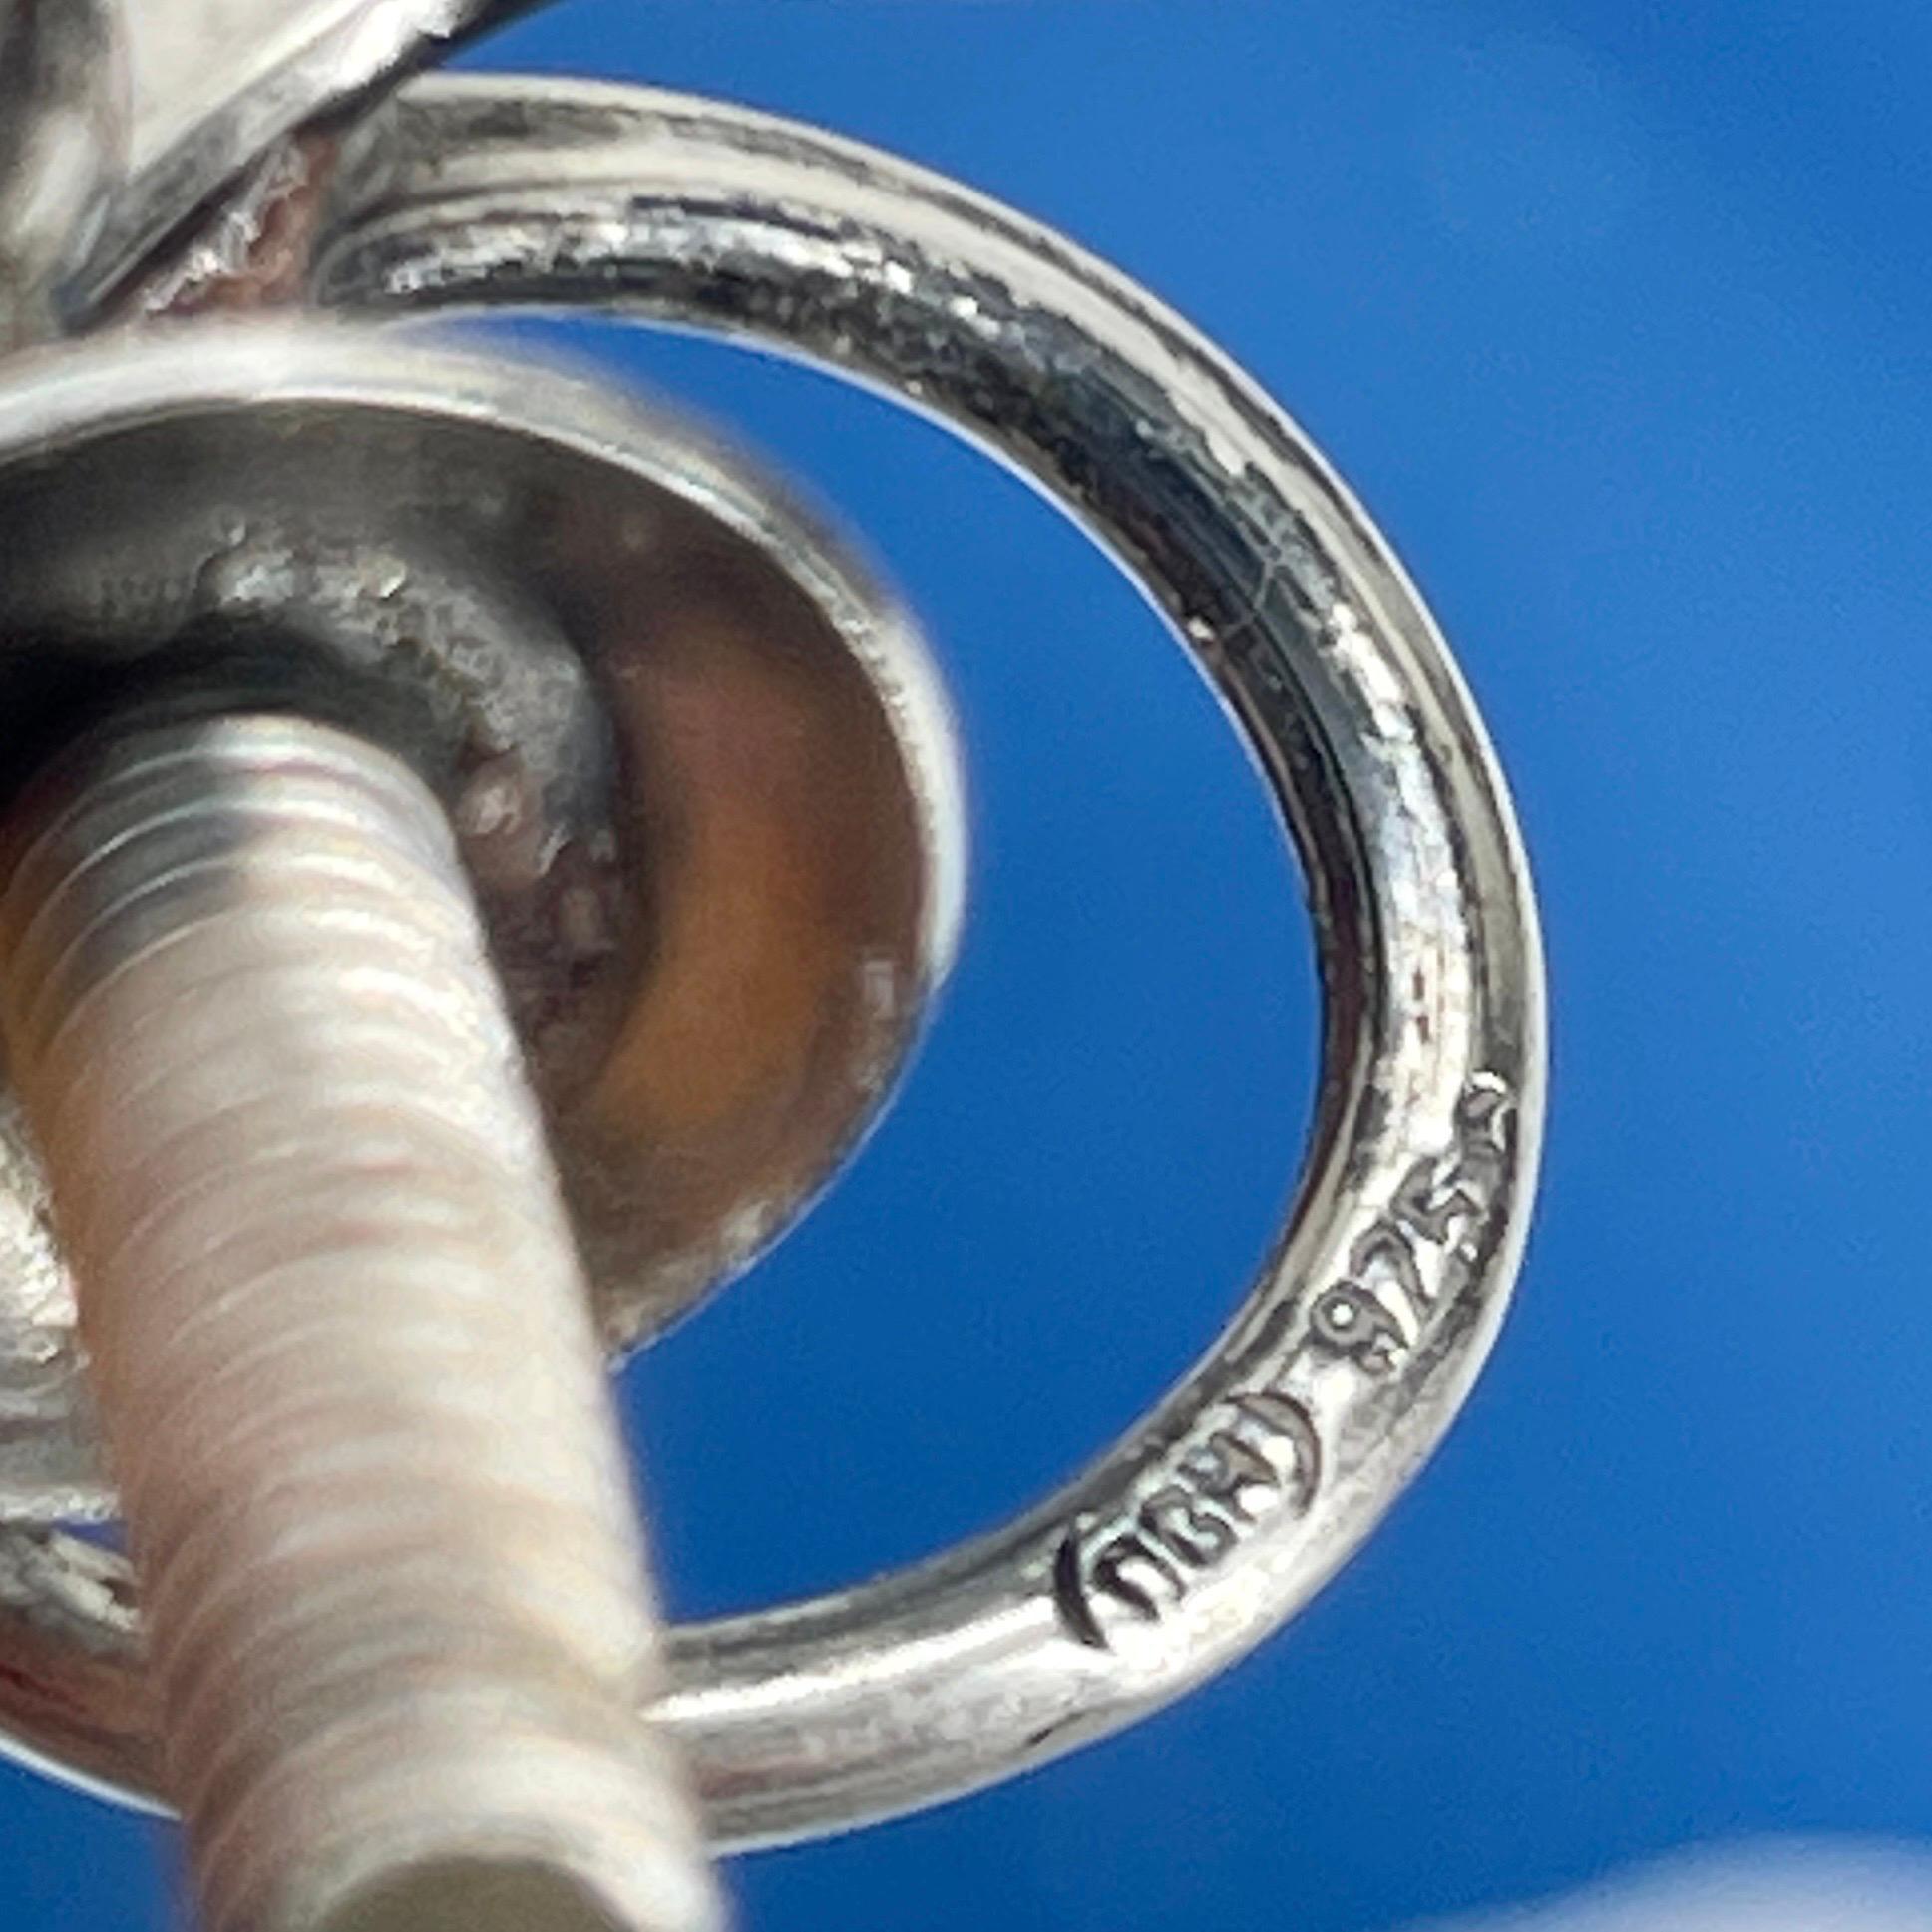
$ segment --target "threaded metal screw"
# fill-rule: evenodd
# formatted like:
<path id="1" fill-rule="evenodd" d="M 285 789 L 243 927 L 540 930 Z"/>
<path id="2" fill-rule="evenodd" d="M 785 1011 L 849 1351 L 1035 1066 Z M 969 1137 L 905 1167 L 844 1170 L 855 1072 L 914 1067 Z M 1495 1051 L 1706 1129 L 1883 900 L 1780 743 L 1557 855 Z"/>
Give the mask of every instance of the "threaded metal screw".
<path id="1" fill-rule="evenodd" d="M 16 814 L 14 859 L 0 888 L 0 1017 L 10 1072 L 45 1156 L 142 1586 L 169 1768 L 211 1932 L 700 1932 L 717 1918 L 693 1813 L 668 1748 L 635 1718 L 657 1672 L 657 1638 L 628 1481 L 582 1278 L 534 1103 L 441 807 L 405 764 L 352 735 L 289 716 L 133 720 L 68 756 Z"/>

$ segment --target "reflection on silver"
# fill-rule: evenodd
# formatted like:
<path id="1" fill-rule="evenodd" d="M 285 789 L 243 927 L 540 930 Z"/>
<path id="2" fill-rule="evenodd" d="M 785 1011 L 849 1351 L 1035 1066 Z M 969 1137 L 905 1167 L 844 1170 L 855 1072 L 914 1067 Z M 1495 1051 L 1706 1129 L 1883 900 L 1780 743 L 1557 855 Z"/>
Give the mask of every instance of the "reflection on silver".
<path id="1" fill-rule="evenodd" d="M 911 1571 L 803 1605 L 682 1631 L 674 1648 L 675 1691 L 655 1709 L 691 1756 L 719 1839 L 739 1843 L 840 1827 L 1008 1775 L 1127 1722 L 1234 1660 L 1297 1611 L 1366 1535 L 1447 1428 L 1493 1341 L 1523 1245 L 1540 1141 L 1544 1087 L 1543 981 L 1531 895 L 1504 790 L 1474 710 L 1424 609 L 1372 527 L 1293 424 L 1226 360 L 1142 291 L 1021 217 L 872 152 L 728 106 L 608 88 L 442 81 L 411 86 L 352 139 L 318 218 L 313 292 L 345 311 L 386 314 L 507 302 L 588 304 L 755 341 L 847 372 L 948 421 L 1031 478 L 1123 561 L 1222 693 L 1297 835 L 1309 872 L 1327 995 L 1326 1070 L 1313 1148 L 1277 1250 L 1231 1329 L 1161 1408 L 1077 1482 L 1010 1528 Z M 126 1786 L 143 1783 L 148 1758 L 130 1617 L 103 1574 L 15 1538 L 0 1709 L 24 1745 Z M 1300 1124 L 1284 1102 L 1284 1148 Z"/>

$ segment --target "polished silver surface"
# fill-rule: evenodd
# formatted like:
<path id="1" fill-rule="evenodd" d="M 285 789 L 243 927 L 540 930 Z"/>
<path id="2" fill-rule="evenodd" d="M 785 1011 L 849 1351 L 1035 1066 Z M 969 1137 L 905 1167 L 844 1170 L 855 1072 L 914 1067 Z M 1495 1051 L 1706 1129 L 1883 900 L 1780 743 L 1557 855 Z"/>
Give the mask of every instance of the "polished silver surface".
<path id="1" fill-rule="evenodd" d="M 123 182 L 131 146 L 126 20 L 117 0 L 0 0 L 0 355 L 59 332 L 57 291 L 109 218 L 111 199 Z"/>
<path id="2" fill-rule="evenodd" d="M 588 305 L 747 339 L 839 369 L 948 421 L 1032 479 L 1120 558 L 1221 692 L 1295 833 L 1306 865 L 1326 984 L 1326 1064 L 1314 1141 L 1274 1254 L 1227 1333 L 1162 1405 L 1082 1476 L 1008 1529 L 908 1571 L 815 1601 L 677 1632 L 671 1693 L 653 1709 L 693 1762 L 718 1840 L 739 1844 L 837 1828 L 1012 1774 L 1125 1723 L 1229 1664 L 1298 1610 L 1369 1532 L 1448 1427 L 1493 1342 L 1521 1253 L 1536 1170 L 1544 1097 L 1543 977 L 1531 894 L 1504 787 L 1471 703 L 1423 606 L 1373 528 L 1294 425 L 1224 358 L 1147 294 L 1024 218 L 872 152 L 745 111 L 664 95 L 582 86 L 439 81 L 413 85 L 355 135 L 318 216 L 314 289 L 341 309 L 383 315 L 508 303 Z M 16 1739 L 96 1776 L 138 1787 L 148 1760 L 131 1611 L 110 1567 L 25 1530 L 0 1545 L 10 1677 L 0 1703 Z M 1282 1124 L 1285 1191 L 1300 1118 L 1285 1095 Z"/>
<path id="3" fill-rule="evenodd" d="M 821 1187 L 888 1095 L 959 939 L 965 868 L 961 782 L 949 713 L 914 624 L 861 565 L 762 476 L 675 421 L 553 371 L 367 337 L 347 328 L 198 323 L 127 342 L 74 347 L 10 365 L 0 414 L 0 771 L 17 771 L 84 717 L 94 692 L 225 652 L 399 745 L 436 780 L 459 833 L 549 1120 L 611 1349 L 634 1347 L 750 1262 Z M 18 1520 L 103 1516 L 114 1504 L 91 1452 L 70 1293 L 46 1223 L 31 1150 L 0 1095 L 0 1510 Z"/>
<path id="4" fill-rule="evenodd" d="M 524 5 L 530 0 L 13 0 L 41 12 L 110 15 L 130 50 L 132 113 L 126 164 L 89 248 L 64 279 L 64 306 L 76 318 L 92 314 L 182 224 L 268 156 L 279 138 L 305 128 Z"/>
<path id="5" fill-rule="evenodd" d="M 445 811 L 409 764 L 353 734 L 297 715 L 226 714 L 228 687 L 201 680 L 189 701 L 142 702 L 57 757 L 7 813 L 0 893 L 0 1037 L 47 1168 L 139 1577 L 169 1794 L 181 1806 L 206 1932 L 329 1932 L 401 1891 L 426 1919 L 515 1868 L 536 1927 L 595 1922 L 610 1932 L 711 1932 L 719 1920 L 679 1762 L 633 1707 L 662 1682 L 658 1629 L 586 1285 L 523 1061 Z"/>

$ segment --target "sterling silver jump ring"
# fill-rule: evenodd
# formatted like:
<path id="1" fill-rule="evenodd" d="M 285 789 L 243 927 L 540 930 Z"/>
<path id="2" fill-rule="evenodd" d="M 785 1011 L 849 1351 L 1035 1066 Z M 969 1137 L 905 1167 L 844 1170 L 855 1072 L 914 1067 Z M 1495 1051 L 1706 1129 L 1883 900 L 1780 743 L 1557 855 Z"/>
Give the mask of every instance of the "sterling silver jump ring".
<path id="1" fill-rule="evenodd" d="M 1260 765 L 1306 866 L 1325 988 L 1324 1069 L 1311 1149 L 1276 1248 L 1231 1327 L 1160 1407 L 1070 1486 L 1005 1529 L 909 1570 L 810 1602 L 679 1630 L 672 1692 L 654 1711 L 691 1761 L 717 1841 L 735 1846 L 836 1830 L 996 1780 L 1122 1726 L 1231 1663 L 1298 1611 L 1367 1535 L 1445 1432 L 1496 1336 L 1525 1239 L 1545 1104 L 1544 984 L 1532 893 L 1505 788 L 1470 698 L 1416 592 L 1365 516 L 1293 423 L 1221 354 L 1144 291 L 1025 218 L 872 150 L 734 107 L 615 87 L 437 78 L 411 83 L 351 135 L 319 216 L 308 291 L 315 303 L 370 317 L 506 305 L 595 308 L 749 341 L 832 369 L 931 414 L 1028 477 L 1121 562 L 1211 680 Z M 149 1758 L 137 1655 L 111 1590 L 93 1605 L 69 1578 L 61 1613 L 93 1648 L 77 1708 L 13 1713 L 25 1746 L 144 1789 Z M 7 1591 L 0 1649 L 45 1640 L 45 1596 L 16 1575 Z M 1284 1143 L 1301 1124 L 1284 1095 Z"/>

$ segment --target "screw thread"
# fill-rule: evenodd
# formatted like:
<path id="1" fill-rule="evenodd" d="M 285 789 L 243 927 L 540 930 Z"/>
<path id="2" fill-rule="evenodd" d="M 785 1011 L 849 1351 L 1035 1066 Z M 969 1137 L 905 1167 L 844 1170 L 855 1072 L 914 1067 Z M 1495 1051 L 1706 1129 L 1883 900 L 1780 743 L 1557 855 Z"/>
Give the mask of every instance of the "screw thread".
<path id="1" fill-rule="evenodd" d="M 10 1067 L 46 1162 L 140 1580 L 171 1780 L 211 1932 L 357 1932 L 390 1926 L 691 1932 L 714 1923 L 715 1899 L 677 1764 L 635 1714 L 656 1681 L 657 1635 L 630 1490 L 583 1282 L 534 1102 L 442 809 L 403 763 L 347 734 L 289 717 L 240 716 L 129 727 L 68 760 L 29 800 L 0 900 L 0 1016 Z"/>

